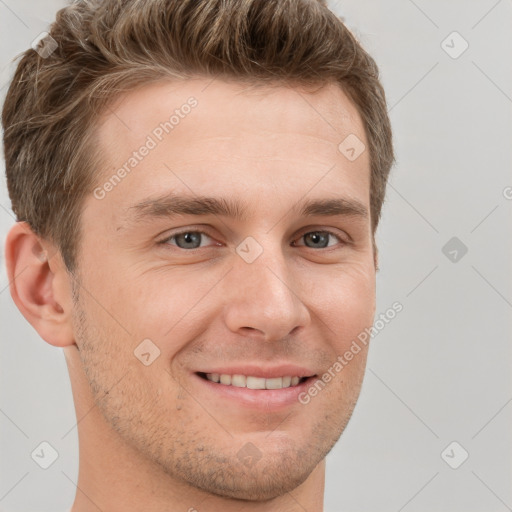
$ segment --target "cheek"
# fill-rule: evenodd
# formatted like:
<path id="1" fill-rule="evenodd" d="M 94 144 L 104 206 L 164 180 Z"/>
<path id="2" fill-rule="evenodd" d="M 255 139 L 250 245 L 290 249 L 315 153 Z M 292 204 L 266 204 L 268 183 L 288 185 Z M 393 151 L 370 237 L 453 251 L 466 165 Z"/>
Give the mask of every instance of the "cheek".
<path id="1" fill-rule="evenodd" d="M 197 273 L 193 276 L 171 271 L 165 268 L 135 275 L 133 268 L 112 276 L 113 285 L 104 300 L 109 305 L 114 317 L 122 324 L 129 333 L 131 352 L 144 340 L 149 339 L 159 348 L 161 356 L 157 361 L 157 366 L 175 355 L 192 339 L 203 331 L 214 314 L 211 297 L 215 297 L 214 287 L 221 277 L 214 272 Z M 103 315 L 106 321 L 115 328 L 117 323 L 107 315 Z M 118 334 L 120 338 L 126 338 L 126 333 L 122 328 Z"/>
<path id="2" fill-rule="evenodd" d="M 94 297 L 102 307 L 91 304 L 100 321 L 119 340 L 129 337 L 131 352 L 143 340 L 149 337 L 168 356 L 179 351 L 186 342 L 201 333 L 206 323 L 216 315 L 214 303 L 221 305 L 224 301 L 215 299 L 215 288 L 226 269 L 204 268 L 202 272 L 191 275 L 163 268 L 144 272 L 126 265 L 111 266 L 111 272 L 95 277 L 95 281 L 86 283 L 87 288 L 94 291 Z M 347 258 L 342 265 L 319 265 L 309 264 L 290 271 L 290 287 L 295 294 L 311 312 L 311 324 L 317 324 L 324 332 L 324 338 L 332 340 L 330 344 L 339 353 L 364 329 L 372 325 L 375 311 L 375 270 L 371 260 L 354 253 L 353 258 Z M 108 286 L 97 284 L 108 282 Z"/>
<path id="3" fill-rule="evenodd" d="M 341 343 L 343 345 L 373 323 L 375 311 L 375 274 L 373 268 L 362 264 L 358 265 L 354 264 L 349 266 L 341 266 L 333 269 L 321 276 L 317 275 L 314 281 L 315 285 L 311 287 L 308 302 L 310 309 L 320 316 L 326 326 L 330 327 L 329 338 L 335 338 L 337 344 Z"/>

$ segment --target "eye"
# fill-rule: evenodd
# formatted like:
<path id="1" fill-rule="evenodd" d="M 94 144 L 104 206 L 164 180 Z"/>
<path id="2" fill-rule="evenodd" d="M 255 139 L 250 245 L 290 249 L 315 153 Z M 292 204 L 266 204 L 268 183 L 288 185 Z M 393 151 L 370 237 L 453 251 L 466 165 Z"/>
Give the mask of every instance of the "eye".
<path id="1" fill-rule="evenodd" d="M 205 237 L 211 239 L 208 234 L 202 231 L 194 231 L 191 230 L 187 231 L 183 231 L 172 235 L 159 242 L 159 244 L 168 245 L 176 245 L 180 249 L 196 249 L 200 248 L 201 237 Z M 177 243 L 171 243 L 174 239 Z"/>
<path id="2" fill-rule="evenodd" d="M 331 246 L 328 245 L 329 241 L 329 237 L 333 237 L 337 239 L 344 246 L 347 242 L 342 239 L 334 233 L 330 231 L 323 230 L 321 231 L 314 231 L 308 232 L 302 235 L 299 239 L 304 239 L 310 242 L 313 245 L 307 245 L 308 248 L 316 248 L 323 249 Z"/>
<path id="3" fill-rule="evenodd" d="M 188 230 L 173 234 L 160 241 L 158 245 L 171 245 L 175 246 L 179 249 L 188 250 L 193 250 L 201 248 L 201 242 L 204 237 L 208 239 L 213 240 L 206 232 L 198 230 Z M 335 244 L 329 244 L 329 239 L 335 239 L 343 245 L 346 245 L 348 242 L 342 239 L 339 235 L 327 230 L 319 230 L 305 233 L 299 239 L 305 239 L 307 248 L 320 249 L 324 249 L 337 245 Z M 294 241 L 292 245 L 297 246 Z"/>

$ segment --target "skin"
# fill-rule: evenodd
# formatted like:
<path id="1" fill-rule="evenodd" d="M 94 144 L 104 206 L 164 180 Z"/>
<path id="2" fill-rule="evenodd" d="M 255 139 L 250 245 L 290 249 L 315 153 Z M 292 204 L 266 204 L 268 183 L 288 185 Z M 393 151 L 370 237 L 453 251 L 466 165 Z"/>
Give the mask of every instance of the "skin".
<path id="1" fill-rule="evenodd" d="M 78 488 L 72 512 L 93 510 L 116 511 L 300 511 L 318 512 L 323 509 L 325 458 L 346 427 L 359 396 L 367 357 L 366 346 L 307 405 L 297 402 L 277 410 L 253 409 L 206 391 L 192 372 L 210 365 L 254 364 L 264 366 L 287 362 L 304 366 L 321 376 L 374 319 L 376 256 L 373 251 L 370 217 L 301 217 L 292 210 L 299 200 L 350 197 L 370 208 L 370 164 L 368 150 L 351 162 L 337 148 L 347 135 L 355 134 L 368 146 L 361 119 L 355 107 L 338 86 L 330 84 L 312 93 L 292 86 L 250 88 L 238 83 L 200 78 L 179 83 L 164 82 L 141 88 L 118 99 L 97 123 L 98 147 L 104 158 L 99 187 L 117 170 L 159 124 L 192 95 L 199 104 L 101 201 L 90 194 L 83 205 L 82 234 L 77 275 L 67 273 L 57 247 L 35 236 L 25 223 L 17 223 L 8 234 L 6 256 L 12 297 L 23 314 L 46 342 L 65 349 L 76 409 L 80 451 Z M 144 199 L 168 192 L 240 199 L 250 215 L 244 221 L 214 215 L 151 219 L 137 225 L 128 208 Z M 199 237 L 193 253 L 177 238 L 156 244 L 179 229 L 208 231 Z M 250 235 L 264 251 L 249 265 L 234 249 Z M 147 367 L 133 353 L 143 339 L 151 339 L 161 354 Z M 236 454 L 250 442 L 262 457 L 249 467 Z M 328 229 L 337 235 L 319 243 L 304 234 Z"/>

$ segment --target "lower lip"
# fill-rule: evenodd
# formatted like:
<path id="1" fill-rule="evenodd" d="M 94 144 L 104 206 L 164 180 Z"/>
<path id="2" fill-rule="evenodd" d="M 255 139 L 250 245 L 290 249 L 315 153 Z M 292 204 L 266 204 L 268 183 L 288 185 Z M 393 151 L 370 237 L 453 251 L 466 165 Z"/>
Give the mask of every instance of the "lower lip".
<path id="1" fill-rule="evenodd" d="M 296 386 L 274 390 L 258 390 L 216 383 L 203 378 L 194 373 L 193 375 L 198 382 L 203 386 L 206 391 L 222 398 L 230 400 L 237 403 L 242 406 L 264 410 L 266 412 L 280 409 L 295 404 L 300 404 L 299 399 L 299 395 L 307 390 L 316 378 L 316 376 L 310 377 Z"/>

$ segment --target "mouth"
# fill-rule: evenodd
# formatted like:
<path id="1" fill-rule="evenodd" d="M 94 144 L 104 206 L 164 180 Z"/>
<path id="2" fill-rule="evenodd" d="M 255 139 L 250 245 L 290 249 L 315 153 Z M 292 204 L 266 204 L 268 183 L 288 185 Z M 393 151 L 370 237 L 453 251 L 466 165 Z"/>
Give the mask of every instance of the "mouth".
<path id="1" fill-rule="evenodd" d="M 211 373 L 197 372 L 196 374 L 205 380 L 227 386 L 257 390 L 277 390 L 291 387 L 295 387 L 306 381 L 310 377 L 286 376 L 270 378 L 266 378 L 247 375 L 235 374 L 234 375 L 228 374 Z"/>
<path id="2" fill-rule="evenodd" d="M 286 375 L 279 377 L 266 378 L 253 375 L 195 372 L 193 381 L 200 395 L 204 397 L 206 403 L 214 404 L 220 409 L 235 406 L 238 410 L 240 407 L 259 411 L 266 414 L 283 411 L 283 409 L 291 407 L 305 407 L 299 399 L 317 379 L 317 375 L 301 376 Z"/>

